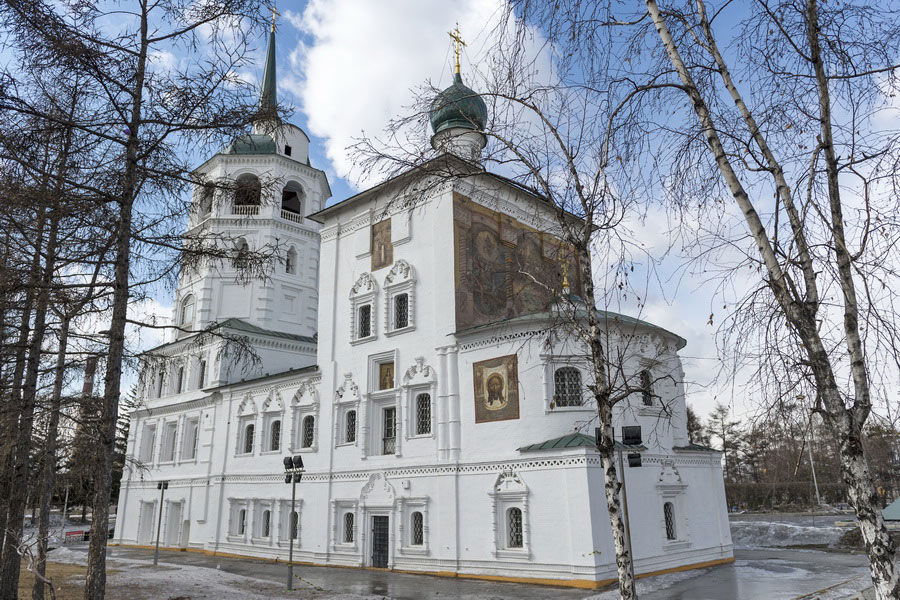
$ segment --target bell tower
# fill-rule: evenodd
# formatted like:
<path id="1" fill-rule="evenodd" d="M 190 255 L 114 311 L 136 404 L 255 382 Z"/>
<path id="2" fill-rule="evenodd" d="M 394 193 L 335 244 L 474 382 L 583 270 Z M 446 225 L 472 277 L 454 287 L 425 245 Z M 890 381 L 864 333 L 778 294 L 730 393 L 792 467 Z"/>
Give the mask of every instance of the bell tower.
<path id="1" fill-rule="evenodd" d="M 307 217 L 322 209 L 331 194 L 325 173 L 309 164 L 309 137 L 297 126 L 281 121 L 277 113 L 275 18 L 273 14 L 259 100 L 260 116 L 253 124 L 252 132 L 236 138 L 194 171 L 205 184 L 196 186 L 187 231 L 222 240 L 232 258 L 212 261 L 182 272 L 175 299 L 175 324 L 195 330 L 234 319 L 253 327 L 288 335 L 313 337 L 317 328 L 318 281 L 320 244 L 318 224 Z M 242 269 L 253 252 L 275 253 L 262 271 Z M 175 330 L 173 340 L 188 334 Z"/>

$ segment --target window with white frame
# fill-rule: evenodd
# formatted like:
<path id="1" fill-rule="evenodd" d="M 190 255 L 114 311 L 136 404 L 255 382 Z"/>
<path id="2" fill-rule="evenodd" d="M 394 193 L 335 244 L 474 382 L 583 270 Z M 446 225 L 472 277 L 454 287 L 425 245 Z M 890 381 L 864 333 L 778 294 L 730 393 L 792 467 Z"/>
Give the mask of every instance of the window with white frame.
<path id="1" fill-rule="evenodd" d="M 297 266 L 297 253 L 296 249 L 292 246 L 286 253 L 285 262 L 285 274 L 295 274 Z"/>
<path id="2" fill-rule="evenodd" d="M 169 421 L 164 424 L 163 435 L 163 444 L 160 458 L 160 462 L 171 462 L 175 460 L 175 455 L 177 432 L 177 421 Z"/>
<path id="3" fill-rule="evenodd" d="M 580 370 L 571 366 L 565 366 L 556 369 L 554 373 L 554 402 L 557 407 L 564 407 L 581 406 L 583 398 L 582 380 Z"/>
<path id="4" fill-rule="evenodd" d="M 186 419 L 183 439 L 181 457 L 182 460 L 194 460 L 197 456 L 199 437 L 199 417 Z"/>
<path id="5" fill-rule="evenodd" d="M 415 406 L 415 427 L 416 435 L 430 435 L 432 431 L 432 408 L 431 395 L 428 393 L 420 393 L 416 395 Z"/>
<path id="6" fill-rule="evenodd" d="M 166 377 L 165 370 L 161 369 L 158 374 L 157 382 L 156 395 L 158 397 L 163 397 L 165 390 L 165 381 Z"/>
<path id="7" fill-rule="evenodd" d="M 179 325 L 184 329 L 190 330 L 193 327 L 195 310 L 195 295 L 190 294 L 184 298 L 181 303 Z"/>
<path id="8" fill-rule="evenodd" d="M 157 427 L 155 423 L 146 423 L 143 428 L 141 443 L 140 460 L 145 463 L 151 463 L 153 458 L 153 454 L 156 442 L 156 435 Z"/>
<path id="9" fill-rule="evenodd" d="M 269 451 L 279 451 L 281 446 L 281 419 L 276 419 L 271 422 L 269 426 Z"/>
<path id="10" fill-rule="evenodd" d="M 207 364 L 205 360 L 200 360 L 198 364 L 198 374 L 197 378 L 198 382 L 198 388 L 202 389 L 205 385 Z"/>
<path id="11" fill-rule="evenodd" d="M 300 444 L 301 448 L 312 448 L 315 441 L 315 415 L 305 415 L 301 423 L 301 442 Z"/>
<path id="12" fill-rule="evenodd" d="M 357 410 L 351 409 L 346 412 L 344 419 L 344 443 L 353 443 L 356 441 L 357 431 Z"/>
<path id="13" fill-rule="evenodd" d="M 395 261 L 384 282 L 385 296 L 385 311 L 386 333 L 390 335 L 414 329 L 414 310 L 415 272 L 412 266 L 405 260 L 400 259 Z"/>
<path id="14" fill-rule="evenodd" d="M 513 506 L 506 510 L 506 548 L 511 549 L 521 549 L 523 546 L 523 524 L 521 508 Z"/>
<path id="15" fill-rule="evenodd" d="M 228 531 L 229 538 L 236 541 L 236 538 L 243 537 L 248 533 L 248 501 L 242 500 L 229 499 L 230 507 L 230 515 Z"/>
<path id="16" fill-rule="evenodd" d="M 185 368 L 182 364 L 177 368 L 176 385 L 175 393 L 180 394 L 183 390 L 184 379 L 185 373 Z"/>
<path id="17" fill-rule="evenodd" d="M 343 521 L 342 542 L 346 544 L 350 544 L 354 543 L 355 537 L 355 516 L 353 512 L 345 512 L 343 516 Z"/>
<path id="18" fill-rule="evenodd" d="M 302 498 L 297 498 L 294 503 L 294 508 L 292 512 L 290 500 L 282 500 L 279 504 L 278 537 L 279 544 L 286 544 L 292 540 L 297 545 L 300 535 L 300 515 L 302 504 Z"/>
<path id="19" fill-rule="evenodd" d="M 248 455 L 254 453 L 257 434 L 256 429 L 257 407 L 249 393 L 240 404 L 237 411 L 237 436 L 236 455 Z"/>
<path id="20" fill-rule="evenodd" d="M 267 538 L 271 537 L 271 521 L 272 513 L 270 509 L 266 509 L 262 511 L 260 522 L 260 537 Z"/>
<path id="21" fill-rule="evenodd" d="M 254 449 L 255 433 L 255 423 L 250 422 L 245 424 L 243 427 L 243 431 L 241 453 L 246 454 L 252 454 Z"/>
<path id="22" fill-rule="evenodd" d="M 673 502 L 665 502 L 663 505 L 664 520 L 666 539 L 670 541 L 677 540 L 677 534 L 675 516 L 675 508 Z"/>
<path id="23" fill-rule="evenodd" d="M 396 406 L 384 406 L 381 411 L 382 418 L 381 435 L 381 450 L 380 454 L 387 455 L 396 453 L 397 424 L 396 415 Z"/>
<path id="24" fill-rule="evenodd" d="M 370 273 L 363 273 L 359 277 L 351 290 L 350 296 L 351 310 L 351 339 L 354 343 L 366 341 L 376 338 L 376 327 L 374 306 L 377 289 L 377 284 Z"/>
<path id="25" fill-rule="evenodd" d="M 412 512 L 411 527 L 411 539 L 410 544 L 413 546 L 422 546 L 424 543 L 424 520 L 423 513 L 419 511 Z"/>
<path id="26" fill-rule="evenodd" d="M 653 395 L 651 372 L 647 368 L 641 371 L 639 376 L 640 380 L 642 403 L 645 406 L 653 406 Z"/>
<path id="27" fill-rule="evenodd" d="M 428 497 L 405 497 L 399 499 L 399 513 L 398 517 L 400 546 L 399 550 L 401 554 L 414 554 L 423 555 L 428 553 Z"/>

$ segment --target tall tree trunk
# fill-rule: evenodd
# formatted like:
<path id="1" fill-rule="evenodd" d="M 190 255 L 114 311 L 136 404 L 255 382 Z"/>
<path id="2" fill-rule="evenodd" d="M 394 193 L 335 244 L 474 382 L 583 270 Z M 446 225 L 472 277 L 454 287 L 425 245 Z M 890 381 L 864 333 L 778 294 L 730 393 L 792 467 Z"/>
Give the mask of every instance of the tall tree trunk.
<path id="1" fill-rule="evenodd" d="M 135 78 L 132 90 L 134 100 L 128 125 L 129 136 L 127 142 L 116 244 L 113 304 L 103 398 L 98 425 L 100 457 L 92 506 L 93 512 L 84 596 L 85 600 L 102 600 L 105 595 L 106 571 L 106 556 L 113 463 L 116 446 L 116 430 L 125 339 L 125 331 L 130 295 L 129 280 L 133 206 L 137 190 L 139 133 L 148 45 L 148 6 L 142 2 L 140 29 L 140 41 Z"/>
<path id="2" fill-rule="evenodd" d="M 55 466 L 56 461 L 58 428 L 62 391 L 64 381 L 69 321 L 68 315 L 64 315 L 59 338 L 59 346 L 54 376 L 54 382 L 51 400 L 49 421 L 47 429 L 40 486 L 40 518 L 37 548 L 37 559 L 35 567 L 38 575 L 35 579 L 32 596 L 33 600 L 44 600 L 44 583 L 50 521 L 50 506 L 55 484 Z"/>
<path id="3" fill-rule="evenodd" d="M 26 302 L 26 310 L 23 310 L 12 390 L 10 401 L 11 410 L 10 421 L 15 425 L 6 438 L 9 464 L 9 470 L 3 475 L 7 485 L 3 551 L 0 557 L 0 599 L 16 598 L 20 567 L 20 546 L 24 519 L 29 461 L 29 451 L 34 397 L 30 398 L 30 407 L 26 405 L 30 397 L 21 386 L 26 376 L 26 364 L 36 357 L 28 354 L 29 348 L 28 338 L 30 330 L 30 314 L 33 302 L 41 303 L 40 294 L 36 292 L 41 280 L 41 253 L 43 242 L 46 209 L 42 206 L 38 212 L 35 252 L 32 262 L 27 294 L 32 296 Z M 35 328 L 32 338 L 38 340 L 37 354 L 40 355 L 40 340 L 37 336 L 37 325 L 39 310 L 35 309 Z M 29 427 L 27 438 L 23 433 L 23 427 Z"/>

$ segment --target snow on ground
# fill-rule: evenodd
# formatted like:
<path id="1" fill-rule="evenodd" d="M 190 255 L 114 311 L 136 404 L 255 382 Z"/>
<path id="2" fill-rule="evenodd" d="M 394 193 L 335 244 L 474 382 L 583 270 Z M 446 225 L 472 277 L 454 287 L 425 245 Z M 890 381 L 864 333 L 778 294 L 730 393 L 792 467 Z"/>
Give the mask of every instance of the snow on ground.
<path id="1" fill-rule="evenodd" d="M 107 579 L 107 590 L 110 597 L 127 597 L 131 600 L 156 600 L 160 598 L 186 597 L 192 600 L 263 600 L 282 599 L 299 600 L 304 599 L 327 600 L 383 600 L 383 596 L 367 596 L 331 592 L 308 584 L 299 579 L 295 584 L 295 592 L 288 595 L 283 585 L 271 581 L 238 575 L 215 569 L 193 566 L 184 566 L 169 564 L 154 566 L 145 560 L 109 558 L 106 563 L 111 573 Z M 57 547 L 47 555 L 50 561 L 86 565 L 86 552 Z"/>
<path id="2" fill-rule="evenodd" d="M 834 547 L 841 537 L 849 529 L 845 527 L 827 526 L 807 526 L 781 522 L 761 521 L 731 521 L 731 535 L 735 549 L 752 549 L 768 547 L 782 547 L 806 545 L 820 545 Z"/>

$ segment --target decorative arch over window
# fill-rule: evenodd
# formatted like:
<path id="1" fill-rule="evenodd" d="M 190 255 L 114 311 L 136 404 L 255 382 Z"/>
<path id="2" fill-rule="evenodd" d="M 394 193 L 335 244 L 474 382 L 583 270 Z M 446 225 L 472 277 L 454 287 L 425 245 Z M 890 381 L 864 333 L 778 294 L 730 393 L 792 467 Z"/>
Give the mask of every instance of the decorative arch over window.
<path id="1" fill-rule="evenodd" d="M 239 269 L 246 268 L 248 264 L 250 250 L 248 242 L 245 238 L 241 237 L 236 240 L 234 250 L 234 255 L 232 259 L 232 263 L 233 267 Z"/>
<path id="2" fill-rule="evenodd" d="M 375 306 L 375 299 L 377 291 L 377 285 L 371 274 L 367 272 L 360 275 L 350 292 L 351 316 L 351 343 L 360 343 L 377 338 L 377 328 Z"/>
<path id="3" fill-rule="evenodd" d="M 402 259 L 397 259 L 385 279 L 384 284 L 385 293 L 384 295 L 386 335 L 398 334 L 415 328 L 415 270 L 408 262 Z"/>
<path id="4" fill-rule="evenodd" d="M 358 439 L 359 405 L 360 395 L 358 386 L 353 380 L 352 373 L 344 373 L 344 380 L 335 393 L 335 400 L 334 438 L 336 446 L 356 444 Z"/>
<path id="5" fill-rule="evenodd" d="M 258 411 L 255 403 L 251 395 L 247 394 L 239 406 L 237 411 L 238 421 L 238 432 L 237 449 L 236 454 L 240 455 L 242 454 L 246 455 L 254 452 L 256 437 L 256 420 Z"/>
<path id="6" fill-rule="evenodd" d="M 236 179 L 234 204 L 235 208 L 246 206 L 253 206 L 258 207 L 261 202 L 261 185 L 259 179 L 256 175 L 246 173 L 241 175 Z"/>
<path id="7" fill-rule="evenodd" d="M 414 364 L 405 371 L 402 379 L 403 383 L 405 406 L 403 410 L 404 430 L 406 439 L 417 437 L 430 437 L 434 435 L 435 426 L 434 419 L 436 413 L 434 401 L 436 397 L 436 370 L 425 363 L 424 357 L 417 357 Z"/>
<path id="8" fill-rule="evenodd" d="M 284 404 L 280 395 L 277 391 L 269 394 L 262 406 L 264 434 L 264 438 L 262 448 L 264 452 L 276 452 L 281 450 L 282 428 L 284 409 Z"/>
<path id="9" fill-rule="evenodd" d="M 495 544 L 494 555 L 499 558 L 526 558 L 530 556 L 528 506 L 529 489 L 517 472 L 507 471 L 499 474 L 490 494 L 492 501 L 493 523 Z"/>

